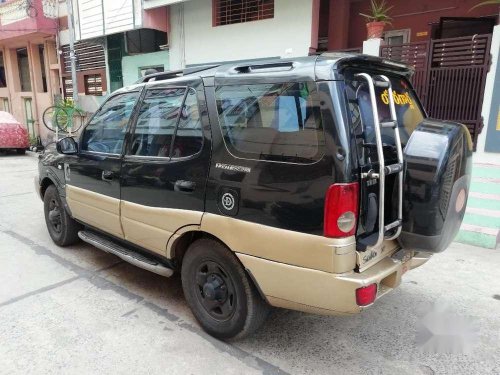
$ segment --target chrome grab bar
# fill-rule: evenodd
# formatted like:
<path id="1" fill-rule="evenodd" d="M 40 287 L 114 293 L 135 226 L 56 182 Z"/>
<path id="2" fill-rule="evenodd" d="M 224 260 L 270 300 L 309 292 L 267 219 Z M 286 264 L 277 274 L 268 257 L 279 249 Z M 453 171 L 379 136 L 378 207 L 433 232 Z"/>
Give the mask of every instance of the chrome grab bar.
<path id="1" fill-rule="evenodd" d="M 377 153 L 379 165 L 378 179 L 379 181 L 379 195 L 378 230 L 378 235 L 376 243 L 372 246 L 368 246 L 367 250 L 374 248 L 379 248 L 382 244 L 384 240 L 384 226 L 385 188 L 385 163 L 383 151 L 383 146 L 381 136 L 380 124 L 377 104 L 375 92 L 375 85 L 372 77 L 366 73 L 359 73 L 354 76 L 362 78 L 367 82 L 369 89 L 374 125 L 376 144 Z"/>

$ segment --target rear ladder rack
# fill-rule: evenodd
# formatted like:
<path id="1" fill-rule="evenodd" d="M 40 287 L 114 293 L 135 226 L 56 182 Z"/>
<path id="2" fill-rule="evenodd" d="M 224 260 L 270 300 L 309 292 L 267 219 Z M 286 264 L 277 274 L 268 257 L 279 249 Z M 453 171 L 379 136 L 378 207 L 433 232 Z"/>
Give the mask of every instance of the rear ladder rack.
<path id="1" fill-rule="evenodd" d="M 368 84 L 373 116 L 377 154 L 379 163 L 379 172 L 371 171 L 362 174 L 361 178 L 368 179 L 379 179 L 378 231 L 376 234 L 376 244 L 366 247 L 367 250 L 380 247 L 384 240 L 391 240 L 396 238 L 401 234 L 402 220 L 403 190 L 403 155 L 392 87 L 391 83 L 388 77 L 384 75 L 380 75 L 373 77 L 366 73 L 359 73 L 355 76 L 365 80 Z M 385 176 L 398 173 L 398 218 L 393 222 L 385 224 L 385 217 L 384 213 L 385 201 Z M 381 128 L 391 128 L 394 130 L 397 153 L 398 163 L 386 166 L 383 150 L 383 144 L 381 134 Z M 388 92 L 389 104 L 391 118 L 380 122 L 375 91 L 375 87 L 386 88 Z M 387 233 L 396 228 L 396 232 L 391 235 Z"/>

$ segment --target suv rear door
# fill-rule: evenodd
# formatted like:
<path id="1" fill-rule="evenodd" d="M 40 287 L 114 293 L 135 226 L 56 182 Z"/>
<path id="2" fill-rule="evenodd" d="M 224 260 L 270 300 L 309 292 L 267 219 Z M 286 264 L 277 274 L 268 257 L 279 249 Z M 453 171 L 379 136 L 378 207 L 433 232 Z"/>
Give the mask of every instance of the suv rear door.
<path id="1" fill-rule="evenodd" d="M 204 209 L 205 187 L 210 162 L 210 130 L 207 116 L 203 86 L 200 78 L 147 86 L 130 131 L 122 166 L 121 205 L 121 221 L 126 240 L 152 251 L 165 255 L 166 245 L 171 235 L 183 226 L 200 223 Z"/>

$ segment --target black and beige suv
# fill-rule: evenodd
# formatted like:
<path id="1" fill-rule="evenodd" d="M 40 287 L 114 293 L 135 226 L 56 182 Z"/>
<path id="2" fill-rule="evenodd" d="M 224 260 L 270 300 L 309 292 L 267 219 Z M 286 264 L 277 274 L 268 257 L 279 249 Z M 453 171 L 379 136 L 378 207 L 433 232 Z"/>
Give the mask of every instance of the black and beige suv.
<path id="1" fill-rule="evenodd" d="M 43 201 L 48 232 L 56 244 L 63 246 L 82 240 L 138 266 L 167 277 L 180 271 L 184 294 L 196 318 L 207 332 L 219 338 L 241 337 L 255 330 L 265 319 L 270 305 L 320 314 L 349 314 L 358 313 L 400 284 L 403 273 L 426 262 L 433 253 L 445 250 L 456 234 L 464 214 L 470 180 L 471 140 L 464 125 L 428 119 L 409 81 L 412 69 L 391 61 L 361 55 L 327 54 L 321 56 L 199 67 L 147 76 L 139 83 L 113 93 L 91 119 L 78 138 L 64 138 L 57 143 L 57 148 L 40 156 L 38 186 Z"/>

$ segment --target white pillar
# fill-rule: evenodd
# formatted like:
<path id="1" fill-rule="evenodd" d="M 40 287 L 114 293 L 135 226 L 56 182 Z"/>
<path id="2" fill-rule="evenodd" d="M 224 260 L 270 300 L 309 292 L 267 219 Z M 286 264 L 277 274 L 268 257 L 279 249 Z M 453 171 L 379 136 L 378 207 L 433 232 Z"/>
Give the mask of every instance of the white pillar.
<path id="1" fill-rule="evenodd" d="M 374 39 L 369 39 L 364 41 L 363 44 L 363 54 L 365 54 L 375 56 L 380 56 L 380 48 L 383 42 L 383 40 L 379 38 L 372 38 Z"/>
<path id="2" fill-rule="evenodd" d="M 494 29 L 492 37 L 490 53 L 492 58 L 489 72 L 487 74 L 484 93 L 482 110 L 482 114 L 484 121 L 484 125 L 481 133 L 479 134 L 477 142 L 477 150 L 473 157 L 475 162 L 483 163 L 500 164 L 499 155 L 498 153 L 485 153 L 485 144 L 489 125 L 490 111 L 492 110 L 493 100 L 493 93 L 495 82 L 500 82 L 500 77 L 496 77 L 497 70 L 497 66 L 499 62 L 500 44 L 500 25 L 496 25 Z"/>

